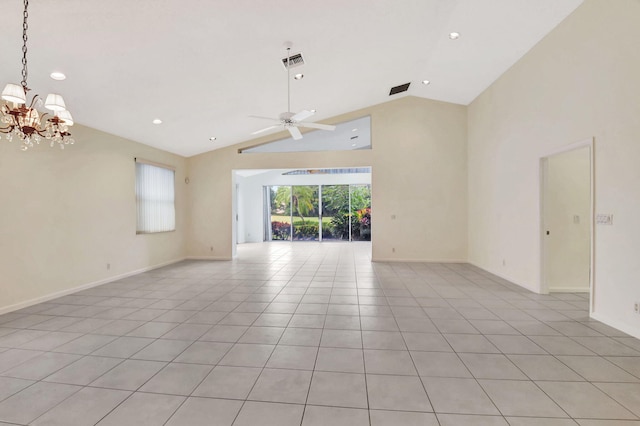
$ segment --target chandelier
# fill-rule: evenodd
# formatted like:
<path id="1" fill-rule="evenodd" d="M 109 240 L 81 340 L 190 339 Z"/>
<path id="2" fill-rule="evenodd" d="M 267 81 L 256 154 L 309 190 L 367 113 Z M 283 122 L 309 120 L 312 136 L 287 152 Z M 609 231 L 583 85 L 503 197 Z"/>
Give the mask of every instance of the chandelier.
<path id="1" fill-rule="evenodd" d="M 14 84 L 7 84 L 2 92 L 1 96 L 4 101 L 0 109 L 0 133 L 5 133 L 7 141 L 12 141 L 15 136 L 22 141 L 21 149 L 25 151 L 39 144 L 44 140 L 52 147 L 58 144 L 63 150 L 65 145 L 74 143 L 68 128 L 73 125 L 73 119 L 66 107 L 64 100 L 60 94 L 48 94 L 44 103 L 44 107 L 54 112 L 48 119 L 48 113 L 41 114 L 36 108 L 42 106 L 42 102 L 36 94 L 27 106 L 27 93 L 29 89 L 27 83 L 28 70 L 27 63 L 27 36 L 28 0 L 24 0 L 23 24 L 22 69 L 22 80 L 20 85 Z"/>

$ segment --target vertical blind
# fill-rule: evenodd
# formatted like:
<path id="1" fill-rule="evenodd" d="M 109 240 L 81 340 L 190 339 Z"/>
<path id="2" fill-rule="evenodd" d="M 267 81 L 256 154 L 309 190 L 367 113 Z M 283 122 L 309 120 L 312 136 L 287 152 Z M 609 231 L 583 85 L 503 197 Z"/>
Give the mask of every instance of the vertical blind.
<path id="1" fill-rule="evenodd" d="M 136 190 L 137 212 L 137 233 L 147 233 L 175 231 L 175 188 L 174 186 L 175 174 L 174 170 L 145 163 L 136 160 Z"/>

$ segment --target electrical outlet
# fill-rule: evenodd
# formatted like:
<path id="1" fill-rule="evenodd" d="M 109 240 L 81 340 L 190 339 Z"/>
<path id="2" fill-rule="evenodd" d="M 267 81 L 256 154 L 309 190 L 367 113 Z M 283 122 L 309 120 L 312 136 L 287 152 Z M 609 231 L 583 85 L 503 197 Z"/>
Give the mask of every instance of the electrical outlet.
<path id="1" fill-rule="evenodd" d="M 109 270 L 111 269 L 111 264 L 109 263 L 106 264 L 106 269 Z"/>
<path id="2" fill-rule="evenodd" d="M 502 261 L 502 265 L 505 266 L 506 266 L 506 259 L 503 259 Z"/>
<path id="3" fill-rule="evenodd" d="M 634 305 L 634 311 L 636 314 L 640 314 L 640 302 L 635 302 Z"/>

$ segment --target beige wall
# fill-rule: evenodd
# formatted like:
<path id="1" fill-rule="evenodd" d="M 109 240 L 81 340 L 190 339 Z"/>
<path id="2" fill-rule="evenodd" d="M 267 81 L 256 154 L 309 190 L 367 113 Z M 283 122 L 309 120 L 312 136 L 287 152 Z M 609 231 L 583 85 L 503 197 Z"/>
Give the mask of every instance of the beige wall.
<path id="1" fill-rule="evenodd" d="M 539 159 L 575 142 L 595 137 L 595 162 L 596 212 L 615 214 L 614 225 L 595 227 L 595 318 L 640 337 L 639 316 L 633 313 L 633 301 L 640 301 L 640 264 L 637 260 L 640 249 L 640 142 L 640 50 L 637 45 L 640 38 L 640 0 L 586 0 L 582 5 L 469 106 L 469 258 L 472 263 L 536 291 L 540 290 L 540 190 Z"/>
<path id="2" fill-rule="evenodd" d="M 374 260 L 441 261 L 465 261 L 467 257 L 466 154 L 466 107 L 412 97 L 400 99 L 331 119 L 335 123 L 370 115 L 372 120 L 372 150 L 309 153 L 237 154 L 238 148 L 281 138 L 284 134 L 257 139 L 247 143 L 210 152 L 189 158 L 189 209 L 191 217 L 188 253 L 194 257 L 229 259 L 232 255 L 232 169 L 302 168 L 372 166 L 373 253 Z"/>
<path id="3" fill-rule="evenodd" d="M 112 279 L 118 276 L 184 258 L 186 253 L 186 197 L 184 180 L 187 159 L 76 124 L 72 129 L 76 144 L 63 150 L 41 146 L 26 152 L 19 151 L 19 143 L 2 140 L 0 147 L 0 312 L 12 310 L 41 298 L 89 284 Z M 134 157 L 139 157 L 176 167 L 176 232 L 136 236 L 135 173 Z M 106 264 L 111 263 L 111 269 L 107 270 Z"/>
<path id="4" fill-rule="evenodd" d="M 552 292 L 588 292 L 590 287 L 591 225 L 591 148 L 587 146 L 552 156 L 546 159 L 544 164 L 543 215 L 544 282 L 542 288 Z"/>

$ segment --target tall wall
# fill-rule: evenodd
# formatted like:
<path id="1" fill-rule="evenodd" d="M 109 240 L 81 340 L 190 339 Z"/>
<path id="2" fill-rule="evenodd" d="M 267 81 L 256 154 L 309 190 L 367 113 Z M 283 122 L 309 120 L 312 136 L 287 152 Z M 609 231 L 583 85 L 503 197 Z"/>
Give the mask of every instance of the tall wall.
<path id="1" fill-rule="evenodd" d="M 19 151 L 19 143 L 2 141 L 0 149 L 0 313 L 12 310 L 49 296 L 66 292 L 85 285 L 109 280 L 119 276 L 184 258 L 186 254 L 186 196 L 184 180 L 186 172 L 187 159 L 76 124 L 72 129 L 76 144 L 63 150 L 41 146 L 25 152 Z M 136 235 L 135 156 L 176 167 L 176 231 L 162 234 Z"/>
<path id="2" fill-rule="evenodd" d="M 633 311 L 633 301 L 640 301 L 638 254 L 640 250 L 640 142 L 640 50 L 637 45 L 640 38 L 640 0 L 586 0 L 582 5 L 471 104 L 468 109 L 469 261 L 535 291 L 540 291 L 540 180 L 539 159 L 581 140 L 595 138 L 595 196 L 596 212 L 614 214 L 614 225 L 595 227 L 595 272 L 594 317 L 640 337 L 640 319 Z"/>
<path id="3" fill-rule="evenodd" d="M 239 154 L 237 149 L 283 138 L 284 134 L 273 135 L 189 158 L 189 194 L 190 226 L 188 254 L 194 257 L 226 259 L 232 257 L 232 230 L 234 226 L 232 214 L 232 169 L 317 168 L 372 166 L 372 213 L 375 218 L 372 252 L 373 260 L 442 261 L 465 261 L 467 257 L 467 207 L 466 203 L 467 183 L 467 129 L 466 107 L 462 106 L 412 97 L 406 97 L 334 118 L 330 122 L 337 123 L 369 115 L 372 122 L 372 150 L 321 152 Z"/>

